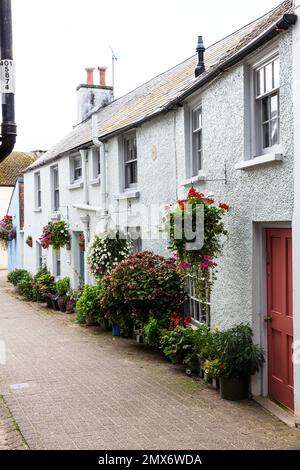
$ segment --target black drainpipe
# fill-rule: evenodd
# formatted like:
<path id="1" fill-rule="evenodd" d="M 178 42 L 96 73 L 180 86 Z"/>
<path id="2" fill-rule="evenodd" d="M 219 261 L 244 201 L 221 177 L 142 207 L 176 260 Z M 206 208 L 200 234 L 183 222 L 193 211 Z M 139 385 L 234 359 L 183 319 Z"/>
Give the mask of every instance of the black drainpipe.
<path id="1" fill-rule="evenodd" d="M 13 150 L 15 145 L 17 132 L 16 133 L 17 128 L 15 122 L 15 101 L 14 90 L 2 93 L 2 116 L 0 154 L 0 162 L 4 160 Z M 0 27 L 1 67 L 4 67 L 5 75 L 11 74 L 12 70 L 11 64 L 13 64 L 12 30 L 11 0 L 0 0 Z M 14 77 L 9 78 L 13 81 Z"/>

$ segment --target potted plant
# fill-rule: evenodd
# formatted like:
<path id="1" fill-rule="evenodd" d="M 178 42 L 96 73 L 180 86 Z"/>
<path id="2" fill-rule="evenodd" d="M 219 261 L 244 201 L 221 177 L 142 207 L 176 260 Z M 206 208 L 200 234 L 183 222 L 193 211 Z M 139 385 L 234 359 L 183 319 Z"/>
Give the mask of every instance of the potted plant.
<path id="1" fill-rule="evenodd" d="M 54 222 L 49 222 L 43 229 L 42 234 L 40 238 L 40 242 L 43 248 L 46 249 L 52 246 L 53 250 L 57 251 L 61 248 L 65 247 L 70 241 L 69 227 L 65 221 L 58 221 Z"/>
<path id="2" fill-rule="evenodd" d="M 55 283 L 54 278 L 51 274 L 50 272 L 45 269 L 45 270 L 41 271 L 41 275 L 37 276 L 35 282 L 38 290 L 43 299 L 46 301 L 48 308 L 53 308 L 52 295 L 55 291 Z"/>
<path id="3" fill-rule="evenodd" d="M 223 399 L 234 401 L 244 399 L 248 397 L 249 378 L 257 372 L 264 362 L 264 353 L 261 347 L 253 343 L 253 332 L 249 325 L 241 324 L 233 328 L 220 332 L 217 342 L 217 351 L 219 363 L 218 367 L 220 371 L 220 392 Z"/>
<path id="4" fill-rule="evenodd" d="M 83 290 L 82 288 L 77 288 L 79 289 L 75 289 L 71 290 L 69 296 L 67 300 L 66 309 L 66 313 L 71 314 L 72 314 L 75 312 L 75 308 L 78 301 L 82 294 Z"/>
<path id="5" fill-rule="evenodd" d="M 33 240 L 32 236 L 28 236 L 26 240 L 26 243 L 31 249 L 33 245 Z"/>
<path id="6" fill-rule="evenodd" d="M 60 310 L 62 312 L 66 312 L 67 303 L 68 297 L 68 292 L 70 289 L 70 279 L 67 277 L 64 278 L 56 282 L 56 288 L 58 296 L 57 302 Z"/>
<path id="7" fill-rule="evenodd" d="M 4 247 L 2 248 L 6 249 L 10 240 L 10 235 L 13 230 L 12 216 L 7 215 L 1 220 L 0 221 L 0 244 Z"/>

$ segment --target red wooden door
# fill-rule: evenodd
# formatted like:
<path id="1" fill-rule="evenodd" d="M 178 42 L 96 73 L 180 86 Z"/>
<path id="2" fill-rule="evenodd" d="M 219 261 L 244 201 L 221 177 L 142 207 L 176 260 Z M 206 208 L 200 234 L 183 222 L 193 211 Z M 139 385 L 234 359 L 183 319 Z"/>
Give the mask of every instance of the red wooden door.
<path id="1" fill-rule="evenodd" d="M 293 314 L 292 291 L 292 231 L 289 229 L 271 229 L 267 231 L 267 293 L 268 313 L 266 319 L 268 322 L 268 366 L 269 388 L 269 396 L 273 399 L 292 410 L 294 409 L 294 384 L 292 354 L 293 334 Z"/>

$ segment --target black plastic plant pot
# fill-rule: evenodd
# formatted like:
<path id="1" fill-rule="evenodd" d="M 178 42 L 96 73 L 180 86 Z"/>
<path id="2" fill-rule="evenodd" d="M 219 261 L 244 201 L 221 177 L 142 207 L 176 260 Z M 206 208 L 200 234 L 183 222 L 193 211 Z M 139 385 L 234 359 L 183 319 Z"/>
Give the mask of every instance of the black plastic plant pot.
<path id="1" fill-rule="evenodd" d="M 58 300 L 57 299 L 52 297 L 51 299 L 52 303 L 52 309 L 56 311 L 60 311 L 58 303 Z"/>
<path id="2" fill-rule="evenodd" d="M 66 312 L 67 302 L 65 298 L 66 297 L 59 297 L 58 300 L 57 300 L 60 311 L 64 313 Z"/>
<path id="3" fill-rule="evenodd" d="M 234 378 L 220 377 L 220 394 L 222 399 L 233 401 L 237 401 L 242 400 L 248 398 L 248 390 L 249 382 L 248 377 L 240 377 Z"/>

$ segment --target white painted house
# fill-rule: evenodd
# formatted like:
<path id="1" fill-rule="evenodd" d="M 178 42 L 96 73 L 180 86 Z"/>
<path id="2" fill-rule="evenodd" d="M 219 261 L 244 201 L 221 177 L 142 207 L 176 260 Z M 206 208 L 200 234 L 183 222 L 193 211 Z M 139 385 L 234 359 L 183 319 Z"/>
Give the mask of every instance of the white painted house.
<path id="1" fill-rule="evenodd" d="M 99 85 L 93 85 L 92 70 L 88 69 L 88 84 L 78 87 L 80 122 L 71 132 L 31 166 L 24 176 L 25 200 L 25 238 L 30 235 L 34 238 L 34 248 L 24 247 L 25 267 L 35 273 L 44 257 L 55 276 L 70 276 L 74 285 L 78 283 L 80 273 L 89 282 L 86 261 L 77 241 L 80 232 L 88 239 L 98 230 L 102 230 L 118 217 L 118 225 L 140 238 L 140 248 L 167 254 L 166 241 L 159 239 L 159 219 L 155 211 L 150 219 L 144 214 L 154 204 L 165 205 L 185 196 L 192 184 L 199 190 L 231 205 L 227 223 L 229 238 L 219 263 L 220 268 L 211 303 L 211 324 L 226 328 L 241 322 L 249 322 L 254 326 L 255 340 L 269 352 L 263 373 L 253 379 L 252 392 L 257 395 L 269 396 L 300 415 L 300 367 L 291 360 L 293 341 L 300 342 L 300 294 L 292 286 L 300 285 L 300 273 L 297 260 L 300 256 L 300 180 L 300 138 L 298 130 L 300 117 L 299 91 L 300 69 L 298 58 L 300 51 L 300 24 L 296 22 L 300 4 L 287 0 L 271 12 L 208 48 L 204 54 L 205 71 L 202 62 L 203 47 L 199 41 L 199 53 L 117 100 L 112 101 L 112 89 L 106 86 L 103 68 Z M 53 253 L 50 249 L 43 253 L 38 241 L 43 227 L 48 221 L 60 217 L 69 222 L 72 235 L 71 249 Z M 197 301 L 191 301 L 191 310 L 196 320 L 204 320 Z"/>

